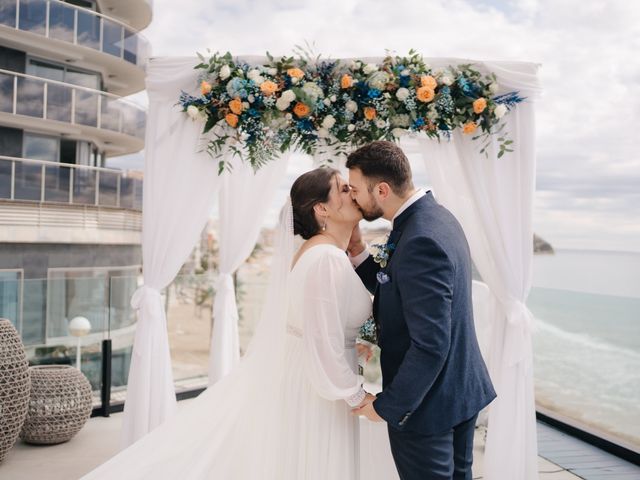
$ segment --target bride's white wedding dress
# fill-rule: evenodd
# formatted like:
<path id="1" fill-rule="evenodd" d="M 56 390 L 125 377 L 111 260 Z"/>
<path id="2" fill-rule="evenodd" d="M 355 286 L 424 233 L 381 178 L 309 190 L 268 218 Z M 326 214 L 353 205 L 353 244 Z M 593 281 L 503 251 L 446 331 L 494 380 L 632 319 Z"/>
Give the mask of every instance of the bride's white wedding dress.
<path id="1" fill-rule="evenodd" d="M 311 247 L 303 253 L 289 272 L 292 249 L 291 218 L 285 245 L 280 244 L 281 259 L 272 269 L 280 269 L 281 282 L 270 282 L 264 314 L 248 352 L 237 369 L 189 403 L 173 418 L 83 478 L 88 479 L 125 479 L 316 480 L 359 480 L 358 419 L 351 414 L 351 406 L 357 405 L 364 396 L 357 370 L 356 338 L 360 327 L 371 313 L 371 298 L 353 269 L 344 252 L 332 245 L 322 244 Z"/>

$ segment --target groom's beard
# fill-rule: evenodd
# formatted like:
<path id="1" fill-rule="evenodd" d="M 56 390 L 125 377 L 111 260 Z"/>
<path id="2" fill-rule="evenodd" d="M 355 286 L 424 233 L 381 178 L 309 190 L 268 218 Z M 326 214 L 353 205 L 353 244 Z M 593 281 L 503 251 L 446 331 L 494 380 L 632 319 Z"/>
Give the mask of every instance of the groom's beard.
<path id="1" fill-rule="evenodd" d="M 363 217 L 366 221 L 374 221 L 383 216 L 383 212 L 381 208 L 377 206 L 374 206 L 369 209 L 366 209 L 360 206 L 358 207 L 361 212 Z"/>

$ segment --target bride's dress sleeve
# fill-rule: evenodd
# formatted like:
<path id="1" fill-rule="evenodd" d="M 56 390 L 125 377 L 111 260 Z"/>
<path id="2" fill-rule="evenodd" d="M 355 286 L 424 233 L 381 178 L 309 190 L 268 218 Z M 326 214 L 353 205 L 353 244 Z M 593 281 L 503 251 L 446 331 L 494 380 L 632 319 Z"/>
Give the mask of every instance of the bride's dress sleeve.
<path id="1" fill-rule="evenodd" d="M 360 378 L 353 370 L 345 354 L 345 320 L 344 315 L 345 296 L 349 295 L 347 269 L 352 269 L 346 258 L 342 259 L 335 254 L 328 254 L 323 256 L 310 266 L 304 281 L 302 310 L 304 316 L 302 320 L 303 330 L 305 372 L 314 388 L 320 396 L 328 400 L 344 400 L 351 406 L 357 406 L 365 397 Z"/>

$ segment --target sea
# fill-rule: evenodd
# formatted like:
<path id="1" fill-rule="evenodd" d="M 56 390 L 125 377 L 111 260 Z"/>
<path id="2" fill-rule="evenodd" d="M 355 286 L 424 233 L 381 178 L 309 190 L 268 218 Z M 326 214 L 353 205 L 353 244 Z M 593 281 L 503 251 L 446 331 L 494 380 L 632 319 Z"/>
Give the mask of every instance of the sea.
<path id="1" fill-rule="evenodd" d="M 555 254 L 535 255 L 533 265 L 533 287 L 527 302 L 536 319 L 534 338 L 534 370 L 536 397 L 538 404 L 567 416 L 640 449 L 640 253 L 576 250 L 557 250 Z"/>

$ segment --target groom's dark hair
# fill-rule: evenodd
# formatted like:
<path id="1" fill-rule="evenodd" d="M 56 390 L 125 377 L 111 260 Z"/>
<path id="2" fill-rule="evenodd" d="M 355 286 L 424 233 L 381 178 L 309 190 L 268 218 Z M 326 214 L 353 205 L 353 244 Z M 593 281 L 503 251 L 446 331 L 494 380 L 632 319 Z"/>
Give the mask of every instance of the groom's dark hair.
<path id="1" fill-rule="evenodd" d="M 369 189 L 372 191 L 374 184 L 382 181 L 388 183 L 395 194 L 401 196 L 406 192 L 413 187 L 411 170 L 409 161 L 401 148 L 394 143 L 389 141 L 374 141 L 361 147 L 348 155 L 346 167 L 350 169 L 356 168 L 360 170 L 365 177 L 369 180 Z"/>

